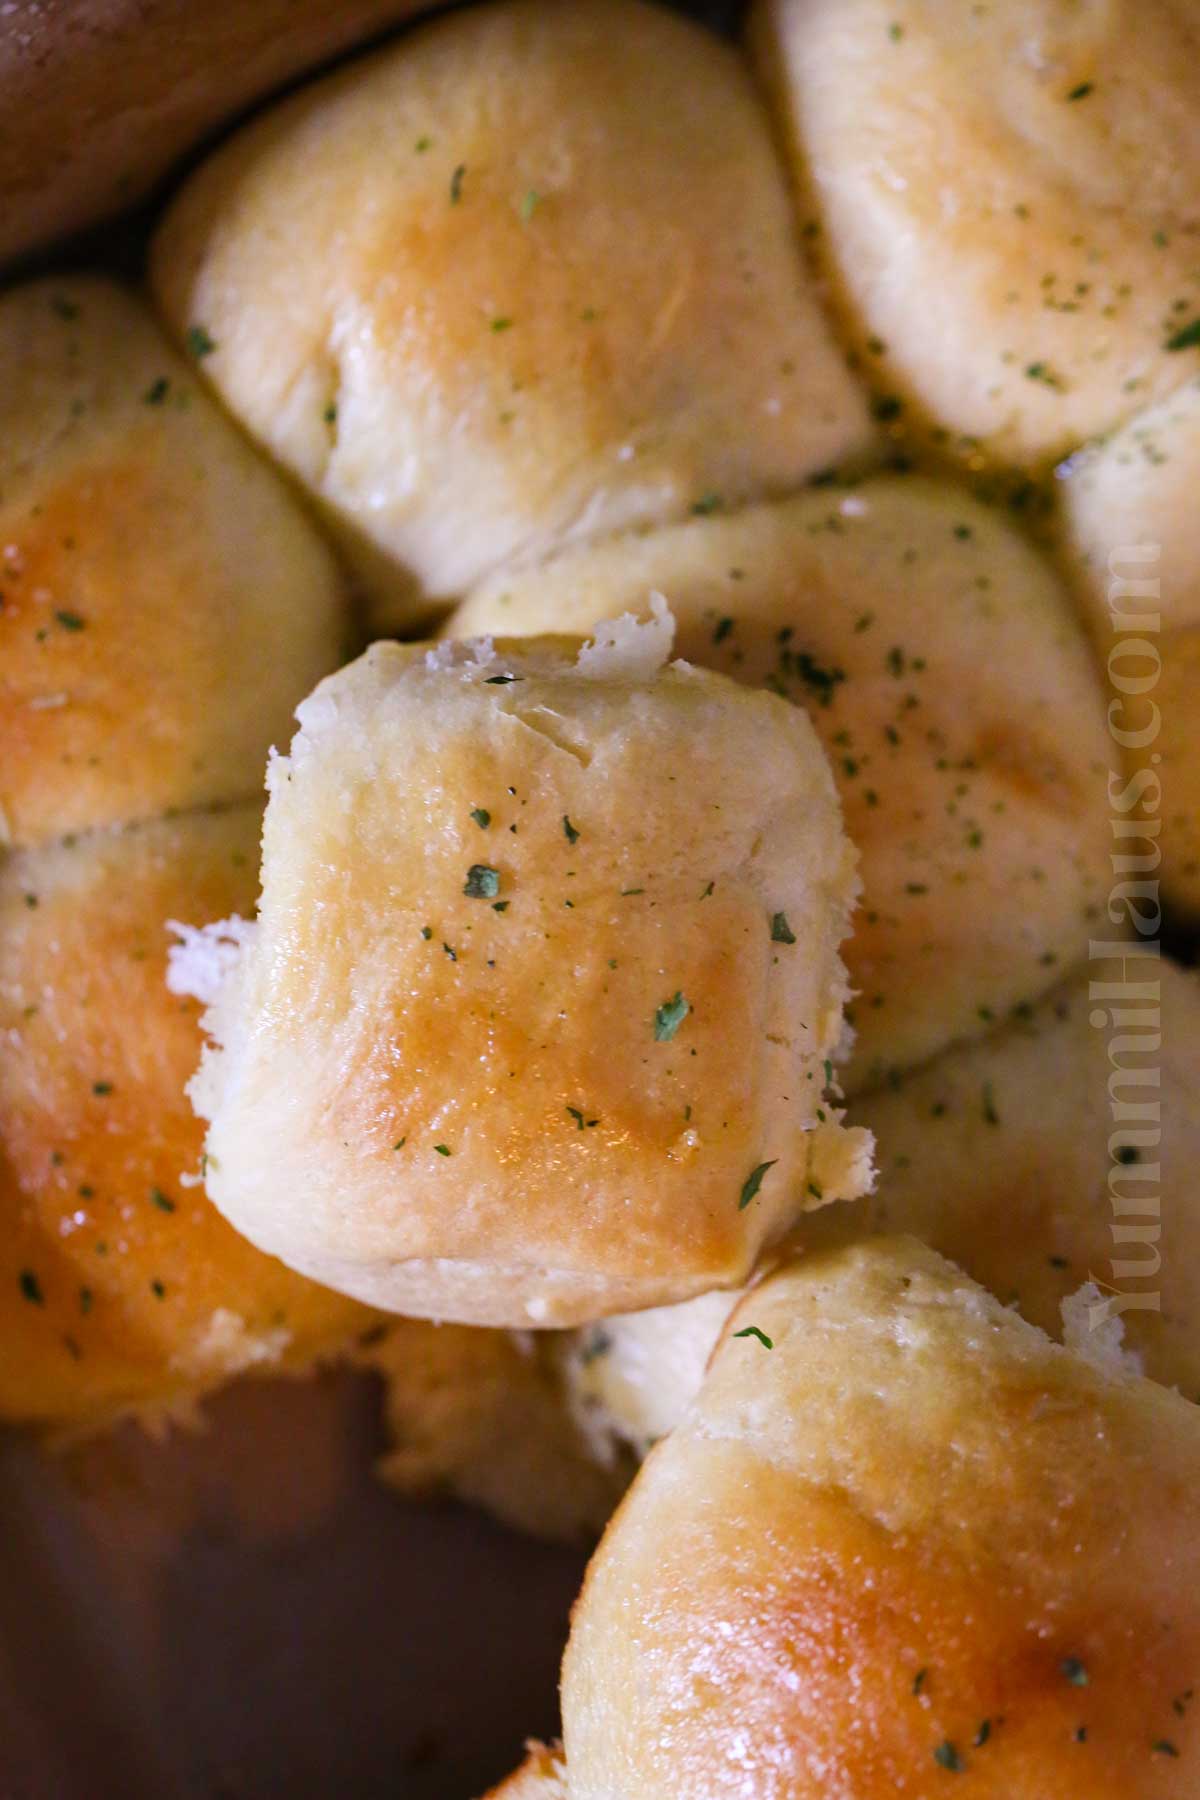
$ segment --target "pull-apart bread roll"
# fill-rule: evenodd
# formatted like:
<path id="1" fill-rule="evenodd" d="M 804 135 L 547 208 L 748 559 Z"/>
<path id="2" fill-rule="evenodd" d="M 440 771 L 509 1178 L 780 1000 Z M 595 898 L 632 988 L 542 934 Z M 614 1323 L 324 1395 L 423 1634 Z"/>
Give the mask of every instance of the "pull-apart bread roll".
<path id="1" fill-rule="evenodd" d="M 10 855 L 0 865 L 0 1385 L 0 1417 L 59 1426 L 95 1425 L 125 1408 L 158 1408 L 255 1366 L 302 1364 L 374 1322 L 367 1311 L 305 1281 L 240 1238 L 205 1198 L 198 1176 L 202 1134 L 184 1093 L 200 1047 L 199 1005 L 167 991 L 168 919 L 199 925 L 253 903 L 261 813 L 255 806 L 83 837 L 73 844 Z"/>
<path id="2" fill-rule="evenodd" d="M 763 112 L 737 55 L 700 27 L 635 0 L 525 1 L 484 5 L 420 27 L 386 50 L 304 91 L 239 134 L 194 175 L 168 214 L 153 252 L 153 281 L 178 335 L 203 334 L 204 368 L 233 412 L 321 501 L 357 556 L 382 625 L 394 626 L 509 560 L 532 560 L 563 541 L 684 515 L 719 494 L 730 502 L 793 487 L 863 446 L 871 434 L 866 406 L 829 334 L 801 261 L 795 224 Z"/>
<path id="3" fill-rule="evenodd" d="M 1162 880 L 1167 897 L 1190 914 L 1200 915 L 1200 554 L 1200 517 L 1195 500 L 1200 481 L 1200 381 L 1197 377 L 1166 400 L 1136 415 L 1120 430 L 1077 453 L 1058 470 L 1063 545 L 1113 691 L 1112 722 L 1132 781 L 1117 799 L 1121 812 L 1161 819 Z"/>
<path id="4" fill-rule="evenodd" d="M 0 295 L 0 842 L 26 846 L 82 829 L 151 817 L 168 809 L 255 797 L 268 747 L 288 735 L 291 708 L 308 687 L 338 661 L 346 629 L 345 600 L 331 556 L 279 478 L 242 441 L 136 300 L 107 281 L 71 279 L 35 283 Z"/>
<path id="5" fill-rule="evenodd" d="M 754 33 L 762 76 L 773 93 L 815 228 L 817 253 L 833 276 L 843 320 L 892 415 L 905 408 L 969 461 L 994 456 L 1023 466 L 1044 463 L 1175 387 L 1200 342 L 1200 115 L 1196 104 L 1200 25 L 1192 0 L 1015 0 L 976 6 L 941 0 L 759 0 Z"/>
<path id="6" fill-rule="evenodd" d="M 271 765 L 258 922 L 185 944 L 174 978 L 183 986 L 215 954 L 229 964 L 206 1020 L 215 1040 L 191 1091 L 208 1120 L 207 1191 L 249 1238 L 312 1277 L 394 1311 L 490 1325 L 566 1325 L 743 1281 L 763 1244 L 777 1238 L 802 1210 L 864 1189 L 870 1137 L 842 1131 L 825 1095 L 842 1031 L 845 973 L 838 954 L 858 885 L 828 766 L 801 712 L 682 663 L 663 668 L 671 631 L 660 602 L 651 624 L 624 619 L 593 645 L 564 640 L 376 647 L 305 701 L 291 755 Z"/>
<path id="7" fill-rule="evenodd" d="M 785 695 L 806 708 L 832 762 L 851 838 L 862 854 L 863 900 L 845 953 L 853 989 L 856 1045 L 845 1083 L 852 1093 L 984 1029 L 1084 957 L 1111 880 L 1105 771 L 1111 759 L 1101 691 L 1087 642 L 1060 581 L 1003 517 L 942 483 L 886 476 L 849 490 L 823 489 L 727 518 L 716 516 L 563 555 L 541 568 L 494 578 L 471 594 L 446 627 L 450 633 L 579 631 L 661 589 L 678 620 L 677 648 L 689 660 Z"/>
<path id="8" fill-rule="evenodd" d="M 1200 1682 L 1200 1412 L 1178 1394 L 1055 1345 L 930 1251 L 905 1238 L 800 1259 L 752 1290 L 733 1316 L 693 1409 L 648 1460 L 597 1551 L 575 1612 L 562 1678 L 565 1764 L 538 1752 L 514 1792 L 586 1800 L 879 1799 L 955 1792 L 997 1800 L 1193 1800 L 1200 1736 L 1192 1694 Z"/>

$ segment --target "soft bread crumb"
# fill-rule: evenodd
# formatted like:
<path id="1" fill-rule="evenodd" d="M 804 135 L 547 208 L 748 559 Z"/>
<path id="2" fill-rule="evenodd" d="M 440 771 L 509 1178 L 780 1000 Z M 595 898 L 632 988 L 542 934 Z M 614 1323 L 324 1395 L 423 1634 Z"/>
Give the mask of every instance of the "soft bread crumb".
<path id="1" fill-rule="evenodd" d="M 650 619 L 641 621 L 629 611 L 614 619 L 602 621 L 596 626 L 594 636 L 580 650 L 576 665 L 578 671 L 588 677 L 647 679 L 666 663 L 674 643 L 675 621 L 664 595 L 654 590 L 649 596 Z"/>
<path id="2" fill-rule="evenodd" d="M 177 995 L 196 998 L 207 1006 L 213 1005 L 255 930 L 254 922 L 234 915 L 199 928 L 168 919 L 166 928 L 180 940 L 169 948 L 166 982 L 168 989 Z"/>
<path id="3" fill-rule="evenodd" d="M 1140 1375 L 1144 1374 L 1143 1359 L 1139 1353 L 1124 1346 L 1124 1325 L 1120 1316 L 1112 1311 L 1109 1302 L 1094 1281 L 1089 1281 L 1061 1302 L 1064 1346 L 1093 1366 L 1097 1371 L 1110 1377 L 1125 1374 Z"/>
<path id="4" fill-rule="evenodd" d="M 225 1376 L 238 1375 L 256 1366 L 277 1363 L 291 1343 L 291 1333 L 282 1328 L 258 1332 L 249 1330 L 243 1317 L 229 1308 L 219 1307 L 213 1313 L 204 1332 L 174 1355 L 171 1366 L 190 1376 L 219 1374 Z"/>
<path id="5" fill-rule="evenodd" d="M 873 1191 L 875 1183 L 874 1152 L 875 1144 L 872 1132 L 864 1127 L 843 1125 L 844 1112 L 840 1109 L 828 1109 L 828 1118 L 812 1131 L 809 1161 L 809 1179 L 804 1210 L 810 1212 L 827 1205 L 834 1199 L 859 1199 Z"/>
<path id="6" fill-rule="evenodd" d="M 236 1008 L 240 980 L 246 968 L 246 953 L 253 944 L 258 928 L 257 923 L 236 914 L 199 928 L 168 920 L 168 928 L 181 940 L 169 948 L 166 985 L 171 992 L 201 1000 L 205 1009 L 199 1020 L 206 1039 L 199 1064 L 185 1090 L 198 1117 L 210 1118 L 219 1086 L 221 1054 L 233 1040 L 237 1022 Z M 216 1168 L 215 1158 L 206 1150 L 201 1159 L 200 1183 Z M 183 1185 L 196 1185 L 194 1177 L 183 1179 Z M 284 760 L 273 755 L 273 765 Z"/>
<path id="7" fill-rule="evenodd" d="M 497 664 L 493 637 L 488 635 L 452 646 L 445 642 L 437 644 L 427 651 L 425 657 L 425 668 L 431 672 L 445 672 L 454 668 L 463 668 L 470 675 L 490 673 Z"/>

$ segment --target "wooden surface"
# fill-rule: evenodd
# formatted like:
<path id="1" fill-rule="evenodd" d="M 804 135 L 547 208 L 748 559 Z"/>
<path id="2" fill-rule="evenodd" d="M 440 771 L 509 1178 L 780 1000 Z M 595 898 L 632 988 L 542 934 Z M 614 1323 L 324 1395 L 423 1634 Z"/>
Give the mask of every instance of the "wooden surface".
<path id="1" fill-rule="evenodd" d="M 118 212 L 147 195 L 178 157 L 244 108 L 308 70 L 365 41 L 428 5 L 430 0 L 215 0 L 203 7 L 194 0 L 8 0 L 0 12 L 0 264 Z"/>

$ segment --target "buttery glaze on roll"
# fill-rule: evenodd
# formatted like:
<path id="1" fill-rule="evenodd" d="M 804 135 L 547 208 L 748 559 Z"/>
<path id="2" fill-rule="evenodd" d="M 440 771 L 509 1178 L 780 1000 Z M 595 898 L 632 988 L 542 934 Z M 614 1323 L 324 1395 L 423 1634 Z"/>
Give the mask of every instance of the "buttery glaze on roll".
<path id="1" fill-rule="evenodd" d="M 842 1031 L 845 973 L 838 952 L 858 885 L 828 766 L 801 712 L 683 663 L 664 668 L 671 632 L 661 605 L 652 624 L 621 620 L 598 639 L 375 647 L 304 702 L 290 757 L 271 765 L 258 922 L 184 944 L 174 978 L 183 986 L 225 956 L 206 1022 L 215 1040 L 190 1091 L 208 1121 L 207 1187 L 218 1206 L 252 1240 L 312 1277 L 398 1312 L 481 1324 L 559 1326 L 743 1281 L 759 1252 L 807 1208 L 861 1191 L 869 1178 L 869 1134 L 845 1134 L 825 1093 Z"/>
<path id="2" fill-rule="evenodd" d="M 0 1251 L 0 1417 L 20 1423 L 92 1429 L 125 1410 L 149 1413 L 180 1402 L 247 1369 L 304 1366 L 375 1323 L 369 1311 L 303 1280 L 247 1243 L 217 1213 L 198 1182 L 202 1134 L 184 1093 L 201 1044 L 197 1004 L 167 991 L 168 919 L 200 925 L 253 902 L 261 811 L 255 806 L 83 837 L 78 843 L 11 855 L 0 862 Z"/>
<path id="3" fill-rule="evenodd" d="M 729 1800 L 752 1792 L 758 1800 L 872 1800 L 950 1790 L 986 1800 L 1085 1795 L 1091 1800 L 1191 1800 L 1200 1741 L 1200 1410 L 1179 1396 L 1112 1365 L 1060 1348 L 911 1238 L 803 1257 L 750 1291 L 731 1319 L 694 1408 L 650 1457 L 601 1541 L 574 1612 L 562 1683 L 565 1760 L 536 1752 L 514 1793 L 584 1800 Z"/>
<path id="4" fill-rule="evenodd" d="M 256 798 L 260 767 L 273 740 L 286 741 L 291 708 L 314 681 L 338 663 L 347 632 L 346 595 L 328 550 L 276 474 L 251 452 L 133 296 L 104 279 L 41 281 L 0 295 L 0 844 L 29 845 L 82 829 L 150 818 L 170 809 Z"/>
<path id="5" fill-rule="evenodd" d="M 844 1084 L 855 1094 L 987 1027 L 1042 991 L 1087 954 L 1089 938 L 1116 933 L 1100 909 L 1112 886 L 1106 772 L 1113 758 L 1100 683 L 1064 586 L 1005 518 L 942 482 L 882 476 L 850 489 L 824 489 L 726 518 L 715 516 L 562 555 L 538 570 L 512 572 L 481 585 L 450 618 L 448 633 L 580 631 L 661 589 L 677 617 L 679 654 L 749 684 L 763 684 L 805 706 L 832 762 L 850 836 L 862 855 L 863 897 L 845 955 L 855 996 L 850 1012 L 857 1039 Z"/>
<path id="6" fill-rule="evenodd" d="M 1194 919 L 1200 916 L 1200 688 L 1200 517 L 1194 500 L 1200 480 L 1200 378 L 1195 378 L 1166 400 L 1135 415 L 1120 431 L 1085 447 L 1057 470 L 1062 547 L 1106 671 L 1112 705 L 1111 722 L 1129 780 L 1111 783 L 1113 808 L 1126 822 L 1115 850 L 1137 858 L 1119 871 L 1131 881 L 1158 873 L 1158 852 L 1135 823 L 1148 820 L 1160 852 L 1164 895 Z"/>
<path id="7" fill-rule="evenodd" d="M 738 55 L 699 26 L 638 0 L 499 0 L 423 26 L 264 114 L 202 166 L 168 212 L 153 252 L 153 282 L 178 336 L 203 333 L 204 369 L 234 413 L 323 503 L 372 589 L 377 625 L 393 628 L 505 562 L 532 560 L 561 543 L 736 500 L 793 487 L 866 445 L 872 435 L 865 400 L 849 376 L 804 272 L 785 185 L 764 113 Z"/>
<path id="8" fill-rule="evenodd" d="M 1016 0 L 977 6 L 940 0 L 759 0 L 753 29 L 758 65 L 793 153 L 812 244 L 833 285 L 835 306 L 880 397 L 879 411 L 978 466 L 986 459 L 1041 465 L 1171 391 L 1194 365 L 1200 332 L 1200 112 L 1195 102 L 1200 26 L 1192 0 Z"/>

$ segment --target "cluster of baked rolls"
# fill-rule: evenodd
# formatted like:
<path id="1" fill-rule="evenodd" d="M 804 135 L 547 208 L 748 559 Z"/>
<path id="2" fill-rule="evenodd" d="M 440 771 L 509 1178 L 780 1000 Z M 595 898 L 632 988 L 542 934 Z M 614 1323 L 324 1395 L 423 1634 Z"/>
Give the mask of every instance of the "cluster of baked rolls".
<path id="1" fill-rule="evenodd" d="M 1199 913 L 1200 554 L 1187 477 L 1200 469 L 1200 31 L 1186 0 L 961 8 L 938 0 L 758 0 L 744 51 L 644 0 L 491 0 L 421 24 L 255 117 L 190 173 L 153 234 L 148 305 L 101 280 L 38 282 L 0 298 L 0 1009 L 0 1404 L 10 1419 L 62 1428 L 173 1410 L 230 1376 L 349 1355 L 386 1371 L 396 1481 L 450 1487 L 552 1535 L 608 1524 L 576 1612 L 563 1671 L 563 1747 L 535 1747 L 504 1795 L 589 1800 L 911 1794 L 1181 1796 L 1195 1792 L 1200 1671 L 1200 986 L 1161 950 L 1163 896 L 1183 944 Z"/>
<path id="2" fill-rule="evenodd" d="M 245 1371 L 305 1371 L 325 1357 L 352 1355 L 387 1368 L 400 1438 L 386 1468 L 400 1486 L 458 1485 L 505 1516 L 558 1532 L 603 1515 L 612 1478 L 588 1465 L 548 1372 L 506 1337 L 395 1324 L 265 1256 L 221 1217 L 204 1190 L 202 1130 L 184 1091 L 202 1049 L 198 1003 L 167 988 L 171 935 L 255 909 L 264 764 L 271 743 L 286 740 L 293 705 L 354 646 L 351 591 L 332 554 L 284 482 L 245 443 L 139 299 L 108 280 L 69 278 L 16 286 L 0 298 L 0 1023 L 0 1418 L 69 1437 L 127 1415 L 182 1418 L 203 1393 Z M 515 1459 L 510 1445 L 528 1419 L 537 1457 Z"/>

